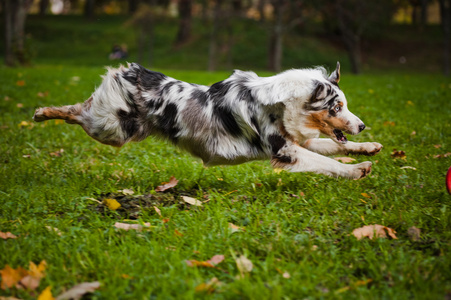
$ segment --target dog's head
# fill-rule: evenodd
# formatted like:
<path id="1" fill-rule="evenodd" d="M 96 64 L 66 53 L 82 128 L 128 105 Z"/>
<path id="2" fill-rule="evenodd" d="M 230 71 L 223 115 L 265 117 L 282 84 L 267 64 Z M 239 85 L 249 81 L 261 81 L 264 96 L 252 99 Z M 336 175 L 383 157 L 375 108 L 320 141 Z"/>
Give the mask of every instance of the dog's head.
<path id="1" fill-rule="evenodd" d="M 286 106 L 284 114 L 284 124 L 288 133 L 296 139 L 310 138 L 316 133 L 324 134 L 339 143 L 346 143 L 347 139 L 343 132 L 354 135 L 360 133 L 365 127 L 364 123 L 348 109 L 346 97 L 340 89 L 338 85 L 340 78 L 340 66 L 337 62 L 337 69 L 328 77 L 320 76 L 322 77 L 315 76 L 310 81 L 310 88 L 306 89 L 311 92 L 307 98 L 299 99 L 295 99 L 285 102 Z"/>

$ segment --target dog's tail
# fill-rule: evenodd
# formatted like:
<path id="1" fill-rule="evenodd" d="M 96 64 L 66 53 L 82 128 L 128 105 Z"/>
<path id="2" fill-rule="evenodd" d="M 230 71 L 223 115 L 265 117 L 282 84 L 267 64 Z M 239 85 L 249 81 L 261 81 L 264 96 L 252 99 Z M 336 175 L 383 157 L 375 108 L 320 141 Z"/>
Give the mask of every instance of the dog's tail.
<path id="1" fill-rule="evenodd" d="M 77 124 L 82 125 L 83 121 L 81 117 L 82 108 L 82 104 L 80 103 L 73 105 L 68 105 L 60 107 L 48 107 L 38 108 L 35 112 L 33 117 L 33 121 L 40 122 L 52 119 L 60 119 L 64 120 L 70 124 Z"/>

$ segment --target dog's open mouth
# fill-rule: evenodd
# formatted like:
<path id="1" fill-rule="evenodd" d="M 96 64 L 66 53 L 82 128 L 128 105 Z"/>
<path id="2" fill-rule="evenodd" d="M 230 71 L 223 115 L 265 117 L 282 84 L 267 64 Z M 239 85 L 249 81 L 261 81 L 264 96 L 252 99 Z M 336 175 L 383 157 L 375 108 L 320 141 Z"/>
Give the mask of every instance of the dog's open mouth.
<path id="1" fill-rule="evenodd" d="M 348 141 L 346 137 L 341 130 L 337 129 L 334 129 L 333 132 L 335 134 L 337 141 L 344 144 L 345 143 Z"/>

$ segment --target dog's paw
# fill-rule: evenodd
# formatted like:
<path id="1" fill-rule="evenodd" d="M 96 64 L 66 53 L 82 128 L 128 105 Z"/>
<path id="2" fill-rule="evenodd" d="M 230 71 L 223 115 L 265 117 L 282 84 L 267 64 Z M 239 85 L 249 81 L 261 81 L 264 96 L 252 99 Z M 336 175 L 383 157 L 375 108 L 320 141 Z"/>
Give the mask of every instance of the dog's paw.
<path id="1" fill-rule="evenodd" d="M 365 142 L 367 143 L 362 143 L 358 144 L 358 148 L 354 151 L 350 151 L 351 154 L 356 154 L 360 155 L 373 156 L 380 152 L 383 147 L 384 146 L 379 143 L 375 142 Z"/>
<path id="2" fill-rule="evenodd" d="M 372 164 L 372 163 L 368 161 L 353 165 L 353 169 L 351 174 L 351 178 L 354 179 L 360 179 L 365 177 L 371 172 Z"/>
<path id="3" fill-rule="evenodd" d="M 44 109 L 42 108 L 38 108 L 38 110 L 37 108 L 33 117 L 33 120 L 36 122 L 40 122 L 44 121 L 48 119 L 44 114 Z"/>

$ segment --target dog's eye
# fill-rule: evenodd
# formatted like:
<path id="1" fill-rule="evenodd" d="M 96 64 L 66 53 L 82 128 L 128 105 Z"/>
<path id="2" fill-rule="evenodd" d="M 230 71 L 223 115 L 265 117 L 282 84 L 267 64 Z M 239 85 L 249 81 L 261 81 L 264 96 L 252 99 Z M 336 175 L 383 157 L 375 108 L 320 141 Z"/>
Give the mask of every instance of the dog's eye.
<path id="1" fill-rule="evenodd" d="M 338 112 L 340 112 L 342 109 L 342 107 L 338 105 L 335 107 L 335 111 Z"/>

